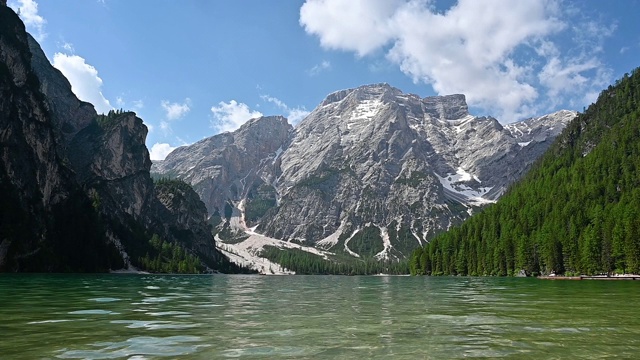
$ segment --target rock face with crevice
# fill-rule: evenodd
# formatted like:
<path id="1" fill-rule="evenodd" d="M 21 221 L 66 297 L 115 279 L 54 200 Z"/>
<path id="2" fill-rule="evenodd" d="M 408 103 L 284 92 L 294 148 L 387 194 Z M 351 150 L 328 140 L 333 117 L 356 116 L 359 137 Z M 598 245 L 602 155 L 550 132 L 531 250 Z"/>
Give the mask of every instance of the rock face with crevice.
<path id="1" fill-rule="evenodd" d="M 504 126 L 492 117 L 476 117 L 469 114 L 464 95 L 437 96 L 424 98 L 403 92 L 386 84 L 374 84 L 332 93 L 292 131 L 283 118 L 254 118 L 236 132 L 218 135 L 176 150 L 164 161 L 155 163 L 151 171 L 189 181 L 203 199 L 210 212 L 238 228 L 255 227 L 255 231 L 273 238 L 296 242 L 357 256 L 374 256 L 380 259 L 406 257 L 410 250 L 427 241 L 435 234 L 465 219 L 481 207 L 493 202 L 516 180 L 524 174 L 576 113 L 563 111 Z M 376 244 L 358 248 L 375 249 L 374 253 L 352 252 L 354 242 Z M 275 135 L 248 138 L 248 128 Z"/>

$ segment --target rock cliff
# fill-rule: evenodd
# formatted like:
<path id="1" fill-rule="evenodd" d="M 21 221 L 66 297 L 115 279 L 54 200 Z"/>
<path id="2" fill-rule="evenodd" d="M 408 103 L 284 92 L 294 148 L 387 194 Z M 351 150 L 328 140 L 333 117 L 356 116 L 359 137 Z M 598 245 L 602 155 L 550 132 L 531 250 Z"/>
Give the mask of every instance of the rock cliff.
<path id="1" fill-rule="evenodd" d="M 0 203 L 0 271 L 101 271 L 139 266 L 141 257 L 157 251 L 148 243 L 153 234 L 198 256 L 203 263 L 211 269 L 237 270 L 215 248 L 214 240 L 208 228 L 204 206 L 190 188 L 155 187 L 149 172 L 151 161 L 144 143 L 148 129 L 133 112 L 111 112 L 105 115 L 98 115 L 91 104 L 78 100 L 71 90 L 70 84 L 59 71 L 53 68 L 35 40 L 25 32 L 24 25 L 12 10 L 0 4 L 0 186 L 4 195 Z M 158 262 L 166 261 L 159 252 Z"/>
<path id="2" fill-rule="evenodd" d="M 0 180 L 3 194 L 0 205 L 0 271 L 60 271 L 75 270 L 94 271 L 123 266 L 123 261 L 117 255 L 117 248 L 105 241 L 100 223 L 90 201 L 80 186 L 74 180 L 74 174 L 58 150 L 58 143 L 51 119 L 51 112 L 39 88 L 40 82 L 32 67 L 27 35 L 24 26 L 15 13 L 5 6 L 0 6 Z"/>

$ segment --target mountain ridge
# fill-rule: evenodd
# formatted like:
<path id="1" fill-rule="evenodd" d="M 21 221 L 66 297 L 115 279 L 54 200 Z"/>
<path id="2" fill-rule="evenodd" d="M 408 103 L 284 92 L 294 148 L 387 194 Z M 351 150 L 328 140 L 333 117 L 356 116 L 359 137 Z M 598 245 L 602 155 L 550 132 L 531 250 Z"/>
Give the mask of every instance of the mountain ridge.
<path id="1" fill-rule="evenodd" d="M 252 163 L 252 169 L 225 180 L 227 186 L 237 190 L 212 201 L 204 200 L 210 213 L 219 215 L 218 228 L 233 228 L 232 224 L 245 224 L 234 229 L 241 235 L 250 228 L 268 237 L 354 255 L 347 244 L 369 227 L 375 252 L 357 255 L 389 259 L 406 258 L 410 249 L 429 240 L 434 234 L 464 220 L 472 212 L 498 198 L 515 179 L 519 178 L 550 142 L 576 112 L 562 111 L 503 127 L 495 118 L 470 116 L 464 95 L 459 94 L 421 98 L 383 83 L 336 91 L 330 94 L 295 128 L 287 127 L 287 135 L 270 144 L 270 153 Z M 166 157 L 175 163 L 183 162 L 191 166 L 172 167 L 165 161 L 153 164 L 152 172 L 174 176 L 190 182 L 201 196 L 206 184 L 193 180 L 207 175 L 196 164 L 212 160 L 187 146 Z M 224 164 L 223 147 L 215 150 L 217 162 Z M 214 136 L 201 141 L 212 143 L 227 133 Z M 260 123 L 262 118 L 251 120 Z"/>

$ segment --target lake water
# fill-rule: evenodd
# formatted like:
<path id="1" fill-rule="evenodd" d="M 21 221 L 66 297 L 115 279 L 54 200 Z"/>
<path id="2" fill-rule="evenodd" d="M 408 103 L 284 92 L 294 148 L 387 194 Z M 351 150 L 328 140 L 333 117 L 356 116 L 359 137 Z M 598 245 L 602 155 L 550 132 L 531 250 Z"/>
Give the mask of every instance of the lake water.
<path id="1" fill-rule="evenodd" d="M 589 359 L 610 357 L 633 358 L 640 356 L 640 281 L 553 281 L 511 278 L 289 276 L 232 276 L 90 275 L 0 275 L 0 359 L 144 359 L 167 358 L 202 359 L 231 358 L 387 359 L 504 358 L 520 359 L 581 358 Z"/>

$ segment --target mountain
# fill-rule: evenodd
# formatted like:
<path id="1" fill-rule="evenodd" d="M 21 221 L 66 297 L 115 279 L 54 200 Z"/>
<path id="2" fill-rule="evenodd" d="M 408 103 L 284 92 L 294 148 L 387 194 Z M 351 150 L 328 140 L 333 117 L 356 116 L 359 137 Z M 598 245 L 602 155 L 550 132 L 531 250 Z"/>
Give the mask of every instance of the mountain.
<path id="1" fill-rule="evenodd" d="M 163 161 L 154 162 L 152 172 L 170 177 L 177 177 L 193 185 L 211 214 L 219 213 L 223 210 L 228 199 L 237 199 L 247 197 L 248 186 L 258 174 L 256 172 L 268 163 L 269 158 L 275 158 L 287 142 L 293 129 L 284 117 L 277 116 L 249 120 L 234 132 L 226 132 L 219 135 L 204 139 L 189 146 L 180 147 L 175 150 Z"/>
<path id="2" fill-rule="evenodd" d="M 576 113 L 563 111 L 504 126 L 494 118 L 469 115 L 464 95 L 424 97 L 405 93 L 386 84 L 375 84 L 336 92 L 330 95 L 293 130 L 282 117 L 265 117 L 252 120 L 235 132 L 221 134 L 175 150 L 166 159 L 153 165 L 152 172 L 178 178 L 191 183 L 205 203 L 210 213 L 218 216 L 213 222 L 221 232 L 218 236 L 223 238 L 236 230 L 242 235 L 248 230 L 247 244 L 234 240 L 234 250 L 258 254 L 261 241 L 281 240 L 279 247 L 298 244 L 309 250 L 320 249 L 324 256 L 342 254 L 364 258 L 405 259 L 413 248 L 430 240 L 434 235 L 467 218 L 475 211 L 499 198 L 511 183 L 522 176 Z M 255 237 L 261 235 L 263 239 L 256 242 Z"/>
<path id="3" fill-rule="evenodd" d="M 425 247 L 417 249 L 411 256 L 411 271 L 416 274 L 504 275 L 527 274 L 554 274 L 577 275 L 640 273 L 640 154 L 640 68 L 627 75 L 601 93 L 597 101 L 570 123 L 536 165 L 495 204 L 462 224 L 437 237 Z"/>
<path id="4" fill-rule="evenodd" d="M 149 172 L 151 162 L 144 143 L 148 129 L 133 112 L 112 111 L 106 115 L 98 115 L 92 105 L 76 98 L 67 79 L 50 64 L 37 42 L 28 34 L 18 16 L 4 4 L 0 4 L 0 173 L 0 186 L 3 195 L 0 201 L 0 271 L 99 271 L 140 268 L 159 271 L 200 271 L 205 269 L 234 271 L 238 269 L 217 250 L 206 220 L 209 215 L 193 190 L 185 184 L 165 184 L 155 186 Z"/>

